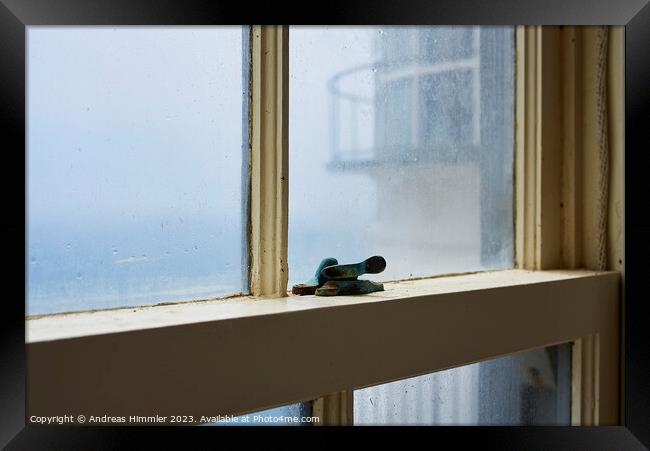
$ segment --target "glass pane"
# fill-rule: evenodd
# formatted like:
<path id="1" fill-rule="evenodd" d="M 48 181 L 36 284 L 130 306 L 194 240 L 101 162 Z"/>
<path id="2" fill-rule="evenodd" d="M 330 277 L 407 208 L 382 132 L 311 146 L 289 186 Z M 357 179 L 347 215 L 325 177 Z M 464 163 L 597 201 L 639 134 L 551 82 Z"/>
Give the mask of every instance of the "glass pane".
<path id="1" fill-rule="evenodd" d="M 124 306 L 203 298 L 247 290 L 244 223 L 243 162 L 247 90 L 245 60 L 248 40 L 242 27 L 27 27 L 27 132 L 28 314 Z"/>
<path id="2" fill-rule="evenodd" d="M 354 391 L 354 425 L 360 425 L 532 425 L 570 425 L 571 367 L 571 344 L 563 344 L 443 371 Z"/>
<path id="3" fill-rule="evenodd" d="M 229 416 L 222 416 L 215 419 L 218 421 L 202 424 L 205 426 L 310 426 L 317 423 L 317 418 L 312 416 L 311 402 L 304 403 L 297 403 L 235 417 Z"/>
<path id="4" fill-rule="evenodd" d="M 383 255 L 387 261 L 386 271 L 373 279 L 391 280 L 445 273 L 509 267 L 513 266 L 513 107 L 514 30 L 510 27 L 292 27 L 290 53 L 290 162 L 289 259 L 291 284 L 307 280 L 323 257 L 335 257 L 341 262 L 356 262 L 372 255 Z"/>

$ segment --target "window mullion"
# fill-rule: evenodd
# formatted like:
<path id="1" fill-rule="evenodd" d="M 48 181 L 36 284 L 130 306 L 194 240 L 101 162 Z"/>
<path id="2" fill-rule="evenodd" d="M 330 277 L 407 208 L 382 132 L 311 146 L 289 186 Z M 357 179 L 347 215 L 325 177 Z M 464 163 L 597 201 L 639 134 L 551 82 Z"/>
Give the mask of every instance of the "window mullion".
<path id="1" fill-rule="evenodd" d="M 516 81 L 516 232 L 516 266 L 525 269 L 545 269 L 562 267 L 563 224 L 562 197 L 562 144 L 561 85 L 559 29 L 551 27 L 532 26 L 527 27 L 519 26 L 516 33 L 517 70 Z"/>
<path id="2" fill-rule="evenodd" d="M 287 257 L 288 223 L 288 26 L 253 26 L 251 36 L 250 173 L 251 178 L 249 234 L 250 290 L 252 295 L 285 296 L 288 278 Z"/>

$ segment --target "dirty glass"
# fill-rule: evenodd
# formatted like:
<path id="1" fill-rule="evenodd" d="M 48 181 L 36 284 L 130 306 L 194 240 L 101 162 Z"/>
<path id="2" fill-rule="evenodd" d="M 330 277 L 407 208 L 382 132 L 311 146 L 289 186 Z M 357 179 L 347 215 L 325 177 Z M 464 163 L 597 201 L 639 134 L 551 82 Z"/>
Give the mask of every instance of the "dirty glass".
<path id="1" fill-rule="evenodd" d="M 564 344 L 512 355 L 483 362 L 354 391 L 354 425 L 570 425 L 571 383 L 571 344 Z"/>
<path id="2" fill-rule="evenodd" d="M 27 314 L 125 306 L 211 297 L 247 289 L 243 215 L 245 198 L 243 168 L 247 87 L 247 35 L 243 27 L 27 27 Z"/>
<path id="3" fill-rule="evenodd" d="M 336 257 L 340 263 L 360 261 L 371 255 L 384 255 L 388 268 L 374 280 L 393 280 L 437 274 L 513 267 L 513 105 L 514 31 L 512 27 L 403 27 L 291 27 L 290 32 L 290 126 L 289 268 L 290 284 L 307 280 L 323 257 Z"/>

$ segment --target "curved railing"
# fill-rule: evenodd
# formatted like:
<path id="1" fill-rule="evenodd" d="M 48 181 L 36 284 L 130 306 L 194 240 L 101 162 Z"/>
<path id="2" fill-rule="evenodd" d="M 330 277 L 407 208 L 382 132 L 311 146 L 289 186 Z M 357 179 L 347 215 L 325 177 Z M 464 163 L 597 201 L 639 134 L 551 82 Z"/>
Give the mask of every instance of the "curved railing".
<path id="1" fill-rule="evenodd" d="M 329 123 L 331 156 L 330 168 L 336 169 L 380 164 L 385 160 L 407 164 L 411 162 L 409 158 L 403 158 L 402 155 L 434 154 L 436 152 L 423 152 L 421 140 L 421 120 L 417 102 L 408 109 L 406 119 L 411 130 L 408 140 L 389 146 L 382 145 L 377 138 L 377 127 L 390 127 L 390 123 L 382 123 L 381 106 L 378 101 L 377 93 L 385 84 L 415 79 L 408 94 L 413 99 L 421 95 L 419 81 L 423 77 L 457 71 L 473 71 L 472 93 L 474 129 L 471 144 L 461 144 L 467 152 L 472 153 L 478 143 L 480 128 L 480 121 L 479 76 L 480 59 L 477 55 L 467 58 L 432 63 L 419 61 L 402 61 L 397 64 L 393 63 L 379 62 L 354 66 L 340 72 L 330 78 L 327 85 L 329 94 Z M 358 89 L 346 89 L 344 85 L 355 77 L 372 79 L 373 87 L 371 94 L 360 93 Z"/>

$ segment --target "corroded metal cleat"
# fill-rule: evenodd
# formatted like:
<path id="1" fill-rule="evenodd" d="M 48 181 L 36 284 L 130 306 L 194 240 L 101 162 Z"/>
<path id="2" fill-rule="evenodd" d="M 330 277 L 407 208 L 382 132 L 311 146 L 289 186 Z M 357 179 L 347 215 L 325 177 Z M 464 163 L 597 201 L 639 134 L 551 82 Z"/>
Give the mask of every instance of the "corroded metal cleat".
<path id="1" fill-rule="evenodd" d="M 309 295 L 328 296 L 345 295 L 366 294 L 384 290 L 383 284 L 365 280 L 358 280 L 357 277 L 367 273 L 374 274 L 382 272 L 386 266 L 386 262 L 384 258 L 380 256 L 373 256 L 359 263 L 351 264 L 339 265 L 337 259 L 333 258 L 326 258 L 321 261 L 314 275 L 306 282 L 301 284 L 297 284 L 292 287 L 292 294 L 299 295 Z"/>
<path id="2" fill-rule="evenodd" d="M 331 280 L 326 282 L 323 286 L 316 289 L 315 294 L 318 296 L 332 296 L 343 295 L 366 294 L 379 291 L 384 291 L 384 287 L 382 283 L 378 283 L 367 280 Z"/>
<path id="3" fill-rule="evenodd" d="M 321 271 L 326 267 L 331 266 L 339 264 L 336 258 L 324 258 L 320 263 L 313 276 L 306 282 L 301 284 L 297 284 L 292 287 L 292 294 L 299 295 L 311 295 L 315 294 L 316 289 L 324 284 L 327 281 L 321 277 Z"/>
<path id="4" fill-rule="evenodd" d="M 320 274 L 324 280 L 354 280 L 359 276 L 367 273 L 374 274 L 382 272 L 386 267 L 386 262 L 384 258 L 380 256 L 373 256 L 359 263 L 353 264 L 337 265 L 329 266 L 322 269 Z"/>

